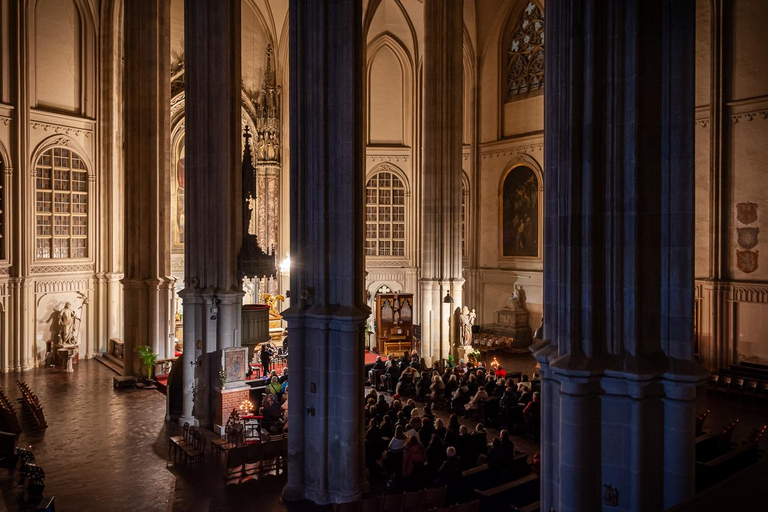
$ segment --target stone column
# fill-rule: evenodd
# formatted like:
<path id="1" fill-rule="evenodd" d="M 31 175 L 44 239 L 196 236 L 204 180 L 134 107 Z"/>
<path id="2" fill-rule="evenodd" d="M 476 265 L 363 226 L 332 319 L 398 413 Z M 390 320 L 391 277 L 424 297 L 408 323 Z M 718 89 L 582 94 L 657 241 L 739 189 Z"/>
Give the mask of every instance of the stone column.
<path id="1" fill-rule="evenodd" d="M 542 467 L 546 468 L 542 482 L 542 510 L 598 510 L 607 505 L 628 511 L 661 511 L 693 495 L 693 391 L 705 374 L 692 362 L 693 288 L 693 213 L 694 29 L 695 7 L 694 0 L 610 0 L 606 2 L 555 0 L 547 3 L 546 22 L 545 185 L 544 314 L 546 339 L 532 347 L 544 373 L 542 421 L 555 423 L 542 431 Z"/>
<path id="2" fill-rule="evenodd" d="M 180 292 L 184 305 L 184 387 L 181 423 L 196 420 L 204 426 L 212 426 L 211 404 L 215 403 L 221 360 L 221 351 L 226 348 L 240 346 L 240 324 L 243 293 L 237 275 L 237 257 L 241 241 L 241 44 L 241 4 L 237 1 L 205 0 L 186 0 L 185 5 L 185 33 L 196 35 L 185 39 L 186 132 L 185 251 L 185 288 Z"/>
<path id="3" fill-rule="evenodd" d="M 288 481 L 282 493 L 287 500 L 307 499 L 322 504 L 358 500 L 367 486 L 364 462 L 363 399 L 363 375 L 364 323 L 370 312 L 364 297 L 363 218 L 364 177 L 362 107 L 362 0 L 290 0 L 290 149 L 291 307 L 282 314 L 288 323 L 291 377 L 289 418 Z"/>
<path id="4" fill-rule="evenodd" d="M 463 71 L 463 4 L 457 0 L 426 0 L 424 7 L 425 21 L 423 133 L 423 155 L 421 269 L 420 290 L 422 333 L 422 354 L 428 362 L 448 357 L 452 350 L 451 341 L 458 342 L 450 333 L 455 330 L 453 318 L 449 329 L 449 319 L 462 304 L 461 292 L 464 281 L 462 275 L 461 228 L 462 113 Z M 451 308 L 443 304 L 443 298 L 449 291 L 454 300 Z"/>
<path id="5" fill-rule="evenodd" d="M 169 169 L 170 123 L 170 75 L 168 58 L 170 45 L 170 0 L 139 0 L 125 3 L 125 245 L 124 309 L 125 374 L 144 374 L 136 353 L 137 346 L 150 345 L 160 358 L 172 357 L 173 353 L 168 351 L 172 316 L 169 294 L 174 280 L 170 270 L 170 173 Z"/>

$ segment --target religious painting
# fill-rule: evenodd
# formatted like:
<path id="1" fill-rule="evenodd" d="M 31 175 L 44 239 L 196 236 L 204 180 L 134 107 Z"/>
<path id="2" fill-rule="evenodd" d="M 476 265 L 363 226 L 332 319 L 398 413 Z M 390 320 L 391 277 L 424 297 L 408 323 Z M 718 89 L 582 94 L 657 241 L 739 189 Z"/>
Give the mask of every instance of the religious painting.
<path id="1" fill-rule="evenodd" d="M 501 224 L 501 258 L 539 258 L 540 222 L 540 206 L 539 201 L 540 185 L 536 174 L 533 169 L 525 165 L 519 165 L 512 168 L 503 179 L 500 196 Z"/>
<path id="2" fill-rule="evenodd" d="M 247 367 L 248 361 L 248 351 L 247 347 L 226 348 L 223 355 L 224 361 L 224 368 L 226 376 L 225 383 L 242 382 L 246 380 Z"/>
<path id="3" fill-rule="evenodd" d="M 185 138 L 183 134 L 179 136 L 174 148 L 173 163 L 173 188 L 172 192 L 173 196 L 172 241 L 174 251 L 183 251 L 185 216 L 185 204 L 184 200 L 185 190 Z"/>

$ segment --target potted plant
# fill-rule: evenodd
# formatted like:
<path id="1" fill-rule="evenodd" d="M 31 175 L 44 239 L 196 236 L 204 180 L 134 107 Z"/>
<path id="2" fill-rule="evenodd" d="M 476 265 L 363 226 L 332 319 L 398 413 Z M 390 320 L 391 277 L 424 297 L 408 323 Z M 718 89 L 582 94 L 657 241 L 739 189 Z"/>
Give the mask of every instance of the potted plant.
<path id="1" fill-rule="evenodd" d="M 225 387 L 226 382 L 227 378 L 227 373 L 225 369 L 221 367 L 219 374 L 220 379 L 221 383 L 221 389 L 224 389 Z"/>
<path id="2" fill-rule="evenodd" d="M 139 346 L 138 349 L 139 356 L 142 362 L 147 368 L 147 377 L 146 381 L 148 385 L 152 383 L 152 374 L 154 366 L 158 356 L 155 354 L 150 346 L 145 345 L 143 346 Z"/>

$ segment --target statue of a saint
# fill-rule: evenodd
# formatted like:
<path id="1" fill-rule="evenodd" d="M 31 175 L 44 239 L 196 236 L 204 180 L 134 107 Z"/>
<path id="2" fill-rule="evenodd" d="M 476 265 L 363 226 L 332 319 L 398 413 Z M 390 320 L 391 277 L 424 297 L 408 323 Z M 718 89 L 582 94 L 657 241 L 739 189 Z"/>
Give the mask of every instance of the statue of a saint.
<path id="1" fill-rule="evenodd" d="M 250 217 L 248 227 L 248 234 L 256 234 L 256 213 L 255 209 L 256 205 L 256 200 L 250 194 L 246 200 L 248 204 L 248 208 L 250 213 Z"/>
<path id="2" fill-rule="evenodd" d="M 504 309 L 516 310 L 523 309 L 524 293 L 523 287 L 519 285 L 515 285 L 512 295 L 508 298 L 504 306 Z"/>
<path id="3" fill-rule="evenodd" d="M 474 321 L 472 314 L 467 306 L 464 306 L 460 315 L 461 321 L 461 337 L 463 346 L 472 346 L 472 325 Z"/>
<path id="4" fill-rule="evenodd" d="M 257 151 L 257 156 L 258 160 L 266 160 L 266 146 L 263 133 L 259 133 L 256 145 Z"/>
<path id="5" fill-rule="evenodd" d="M 76 341 L 75 324 L 76 316 L 71 303 L 67 302 L 62 310 L 59 312 L 58 321 L 59 332 L 58 333 L 59 345 L 75 345 Z"/>
<path id="6" fill-rule="evenodd" d="M 270 133 L 268 137 L 267 146 L 267 160 L 271 161 L 276 160 L 276 145 L 275 147 L 276 142 L 273 133 Z"/>

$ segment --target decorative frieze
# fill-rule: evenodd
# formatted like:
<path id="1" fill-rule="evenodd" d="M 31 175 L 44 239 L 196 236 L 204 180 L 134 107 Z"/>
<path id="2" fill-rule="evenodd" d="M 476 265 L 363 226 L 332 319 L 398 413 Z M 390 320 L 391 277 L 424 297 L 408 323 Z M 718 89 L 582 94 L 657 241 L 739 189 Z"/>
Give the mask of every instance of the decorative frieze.
<path id="1" fill-rule="evenodd" d="M 404 163 L 409 161 L 410 157 L 409 155 L 366 155 L 366 160 L 373 163 L 380 162 L 397 162 Z"/>
<path id="2" fill-rule="evenodd" d="M 741 285 L 733 285 L 731 289 L 731 300 L 738 302 L 768 303 L 768 286 L 752 285 Z"/>
<path id="3" fill-rule="evenodd" d="M 768 119 L 768 109 L 763 110 L 759 110 L 757 111 L 733 114 L 730 117 L 733 123 L 737 123 L 741 121 L 751 121 L 756 119 L 760 119 L 764 120 Z"/>
<path id="4" fill-rule="evenodd" d="M 0 123 L 1 123 L 5 126 L 9 125 L 11 121 L 11 118 L 9 117 L 4 116 L 0 116 Z"/>
<path id="5" fill-rule="evenodd" d="M 409 266 L 409 262 L 407 259 L 397 260 L 379 260 L 367 259 L 365 263 L 366 268 L 406 268 Z"/>
<path id="6" fill-rule="evenodd" d="M 71 136 L 77 136 L 84 135 L 87 139 L 92 135 L 93 131 L 92 129 L 78 128 L 71 127 L 36 121 L 32 121 L 30 125 L 33 130 L 41 129 L 45 132 L 52 131 L 56 133 L 64 133 Z"/>
<path id="7" fill-rule="evenodd" d="M 74 292 L 90 289 L 89 279 L 75 279 L 73 280 L 36 281 L 35 286 L 35 290 L 37 294 L 46 293 L 51 293 Z"/>
<path id="8" fill-rule="evenodd" d="M 31 274 L 57 274 L 64 273 L 87 272 L 94 272 L 94 264 L 62 264 L 60 265 L 42 265 L 32 266 L 30 270 Z"/>
<path id="9" fill-rule="evenodd" d="M 482 159 L 513 156 L 535 152 L 543 152 L 543 142 L 531 144 L 511 147 L 501 149 L 481 148 L 481 155 Z"/>
<path id="10" fill-rule="evenodd" d="M 696 119 L 695 121 L 695 125 L 699 127 L 706 128 L 708 127 L 710 123 L 710 119 L 708 118 L 704 118 L 700 119 Z"/>

